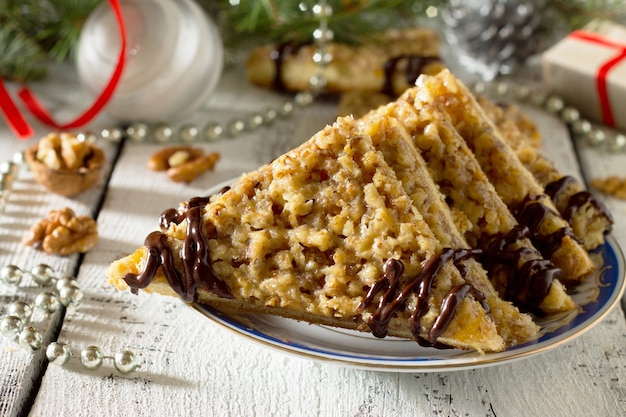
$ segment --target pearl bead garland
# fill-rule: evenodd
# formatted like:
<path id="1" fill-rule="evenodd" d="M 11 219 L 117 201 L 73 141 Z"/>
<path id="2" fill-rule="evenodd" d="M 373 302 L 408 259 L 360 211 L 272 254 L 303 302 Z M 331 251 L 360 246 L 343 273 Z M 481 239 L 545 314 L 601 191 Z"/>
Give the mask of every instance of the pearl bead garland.
<path id="1" fill-rule="evenodd" d="M 0 322 L 0 334 L 18 343 L 22 348 L 34 352 L 44 348 L 49 362 L 55 365 L 65 365 L 74 355 L 67 344 L 57 341 L 44 346 L 43 336 L 40 330 L 31 323 L 33 313 L 37 309 L 48 315 L 58 311 L 62 308 L 77 307 L 83 298 L 83 293 L 78 286 L 74 277 L 66 276 L 57 277 L 53 269 L 45 264 L 39 264 L 27 272 L 14 265 L 6 265 L 0 269 L 0 281 L 9 286 L 17 287 L 28 273 L 41 288 L 54 284 L 54 291 L 42 291 L 36 297 L 33 306 L 23 301 L 19 300 L 9 304 L 7 314 Z M 98 346 L 88 346 L 80 352 L 79 359 L 83 367 L 89 370 L 99 369 L 103 364 L 105 359 L 112 359 L 116 370 L 123 374 L 131 373 L 139 367 L 136 354 L 129 350 L 125 349 L 118 352 L 112 357 L 104 355 Z"/>
<path id="2" fill-rule="evenodd" d="M 154 124 L 135 122 L 125 128 L 113 127 L 102 128 L 98 133 L 86 132 L 77 135 L 80 140 L 91 142 L 96 142 L 100 140 L 112 143 L 119 143 L 125 138 L 134 143 L 154 142 L 163 144 L 176 142 L 185 143 L 211 143 L 229 139 L 233 139 L 246 132 L 252 132 L 262 127 L 270 124 L 279 118 L 286 118 L 292 115 L 296 109 L 309 106 L 317 95 L 321 93 L 326 83 L 326 78 L 321 74 L 312 77 L 310 81 L 312 91 L 296 93 L 293 100 L 287 100 L 275 107 L 270 107 L 262 111 L 251 113 L 241 118 L 232 119 L 224 124 L 216 122 L 210 122 L 203 126 L 187 123 L 176 129 L 164 123 Z"/>

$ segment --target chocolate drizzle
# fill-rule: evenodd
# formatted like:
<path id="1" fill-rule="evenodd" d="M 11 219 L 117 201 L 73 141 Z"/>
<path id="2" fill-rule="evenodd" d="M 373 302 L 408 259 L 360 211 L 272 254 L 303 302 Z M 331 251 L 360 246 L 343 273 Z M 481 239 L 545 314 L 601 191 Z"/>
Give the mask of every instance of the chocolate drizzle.
<path id="1" fill-rule="evenodd" d="M 384 70 L 385 78 L 382 92 L 391 96 L 395 96 L 392 80 L 393 75 L 398 69 L 400 62 L 406 61 L 406 67 L 404 73 L 406 81 L 409 86 L 414 85 L 419 75 L 423 73 L 424 67 L 432 63 L 436 63 L 441 61 L 440 57 L 434 56 L 406 55 L 400 55 L 387 60 L 384 65 Z"/>
<path id="2" fill-rule="evenodd" d="M 471 293 L 476 300 L 480 301 L 485 309 L 489 311 L 488 305 L 483 303 L 485 296 L 467 283 L 452 289 L 445 298 L 440 309 L 440 313 L 426 339 L 420 333 L 420 319 L 426 313 L 428 305 L 428 298 L 435 278 L 443 266 L 449 261 L 458 266 L 462 260 L 479 257 L 481 250 L 455 249 L 446 248 L 439 254 L 430 258 L 423 263 L 422 271 L 415 277 L 408 281 L 400 290 L 400 278 L 404 270 L 402 262 L 395 259 L 388 260 L 385 265 L 383 277 L 372 286 L 359 308 L 364 309 L 370 305 L 379 292 L 384 291 L 379 300 L 378 306 L 368 324 L 374 336 L 381 338 L 386 336 L 389 322 L 395 313 L 404 306 L 411 294 L 417 293 L 417 304 L 410 320 L 413 335 L 419 344 L 423 346 L 442 348 L 447 347 L 436 342 L 437 338 L 443 333 L 453 318 L 457 306 L 463 297 Z"/>
<path id="3" fill-rule="evenodd" d="M 588 203 L 592 205 L 607 219 L 609 226 L 604 232 L 606 234 L 610 233 L 613 220 L 611 213 L 601 201 L 597 199 L 594 195 L 587 191 L 580 191 L 569 197 L 564 209 L 561 210 L 562 217 L 569 222 L 577 211 L 582 207 Z M 566 190 L 569 185 L 578 181 L 572 176 L 567 175 L 546 185 L 545 190 L 547 195 L 555 202 Z"/>
<path id="4" fill-rule="evenodd" d="M 504 291 L 504 298 L 515 303 L 522 308 L 537 314 L 541 314 L 538 307 L 548 294 L 553 281 L 562 278 L 562 271 L 550 261 L 542 258 L 540 254 L 533 248 L 523 246 L 512 250 L 511 245 L 520 240 L 531 237 L 531 230 L 525 225 L 517 225 L 508 233 L 491 237 L 485 245 L 484 253 L 480 260 L 485 268 L 489 271 L 493 271 L 496 265 L 505 268 L 507 274 L 506 287 Z M 533 256 L 535 258 L 522 262 L 523 257 Z"/>
<path id="5" fill-rule="evenodd" d="M 159 222 L 162 231 L 166 231 L 169 227 L 171 223 L 180 224 L 186 217 L 186 211 L 179 212 L 179 211 L 173 208 L 171 208 L 162 212 Z M 209 203 L 210 197 L 194 197 L 187 202 L 185 206 L 187 210 L 191 208 L 198 207 L 202 207 Z M 220 190 L 219 194 L 223 193 L 224 190 Z"/>
<path id="6" fill-rule="evenodd" d="M 283 77 L 285 57 L 293 53 L 299 49 L 298 45 L 291 43 L 284 43 L 279 45 L 274 49 L 270 52 L 270 56 L 274 64 L 275 69 L 275 73 L 272 86 L 275 90 L 283 92 L 286 91 L 286 86 L 285 86 Z"/>
<path id="7" fill-rule="evenodd" d="M 228 285 L 216 275 L 211 265 L 208 242 L 203 230 L 202 208 L 208 203 L 210 197 L 196 197 L 188 201 L 185 210 L 181 211 L 170 209 L 163 212 L 160 218 L 160 227 L 165 231 L 171 223 L 179 224 L 187 219 L 187 233 L 180 252 L 180 256 L 183 263 L 184 273 L 182 274 L 175 268 L 173 255 L 171 247 L 167 243 L 167 234 L 157 231 L 150 233 L 145 240 L 144 244 L 148 251 L 143 271 L 138 274 L 127 274 L 124 278 L 125 282 L 130 286 L 133 293 L 137 293 L 138 289 L 145 288 L 151 283 L 159 268 L 162 267 L 163 273 L 172 289 L 186 302 L 194 302 L 197 298 L 197 289 L 201 288 L 224 298 L 233 298 Z"/>
<path id="8" fill-rule="evenodd" d="M 567 236 L 578 242 L 579 240 L 569 227 L 562 228 L 548 235 L 544 235 L 540 234 L 541 226 L 550 215 L 558 216 L 558 214 L 544 204 L 539 201 L 543 196 L 532 196 L 530 195 L 523 199 L 513 211 L 513 213 L 519 223 L 528 226 L 530 233 L 530 238 L 535 246 L 545 258 L 551 258 L 555 251 L 559 248 L 564 237 Z"/>

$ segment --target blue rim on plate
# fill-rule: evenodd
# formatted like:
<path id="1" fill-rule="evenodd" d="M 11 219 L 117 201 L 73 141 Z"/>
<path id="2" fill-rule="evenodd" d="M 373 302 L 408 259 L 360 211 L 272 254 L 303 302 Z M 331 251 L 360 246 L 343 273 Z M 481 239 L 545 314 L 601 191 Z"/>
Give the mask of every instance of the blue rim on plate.
<path id="1" fill-rule="evenodd" d="M 509 348 L 502 352 L 482 354 L 451 349 L 445 350 L 421 347 L 413 341 L 393 338 L 377 339 L 370 334 L 310 324 L 280 317 L 258 314 L 226 314 L 208 306 L 191 303 L 192 308 L 205 317 L 253 341 L 288 354 L 319 361 L 330 362 L 358 368 L 387 371 L 422 372 L 466 369 L 507 363 L 552 349 L 579 336 L 601 321 L 619 301 L 625 286 L 624 256 L 613 236 L 608 236 L 606 242 L 591 255 L 600 267 L 573 290 L 572 296 L 578 308 L 574 312 L 549 317 L 539 321 L 542 331 L 538 339 Z"/>

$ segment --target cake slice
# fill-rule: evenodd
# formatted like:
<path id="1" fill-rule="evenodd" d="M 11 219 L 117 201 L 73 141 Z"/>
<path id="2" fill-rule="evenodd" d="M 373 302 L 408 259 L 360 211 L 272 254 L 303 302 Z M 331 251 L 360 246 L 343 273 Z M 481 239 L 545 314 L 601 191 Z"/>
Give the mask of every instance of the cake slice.
<path id="1" fill-rule="evenodd" d="M 464 141 L 458 134 L 444 113 L 426 105 L 416 108 L 407 101 L 400 99 L 372 112 L 360 121 L 367 126 L 379 118 L 395 120 L 404 129 L 411 139 L 410 143 L 419 154 L 416 159 L 423 160 L 430 177 L 444 197 L 445 204 L 457 211 L 457 215 L 444 218 L 440 204 L 434 205 L 432 196 L 428 200 L 414 201 L 426 220 L 432 217 L 431 227 L 436 231 L 448 225 L 438 236 L 447 245 L 467 245 L 483 250 L 483 255 L 479 258 L 489 273 L 489 278 L 501 296 L 528 311 L 544 314 L 573 310 L 574 304 L 559 279 L 562 272 L 542 256 L 529 239 L 530 230 L 520 225 L 499 196 Z M 410 147 L 405 146 L 396 160 L 405 159 L 411 154 Z M 404 182 L 413 181 L 410 173 L 404 174 L 397 171 L 397 176 Z M 417 186 L 425 186 L 428 182 L 416 173 L 414 177 L 420 178 Z M 454 238 L 454 228 L 449 226 L 450 222 L 457 224 L 456 231 L 461 236 Z M 381 144 L 381 149 L 390 148 L 390 144 Z M 396 167 L 404 165 L 395 161 L 391 166 Z M 397 132 L 392 136 L 401 136 Z M 389 150 L 382 153 L 390 154 Z"/>
<path id="2" fill-rule="evenodd" d="M 404 127 L 399 124 L 397 120 L 382 111 L 371 117 L 359 121 L 361 129 L 372 138 L 373 144 L 383 155 L 387 163 L 394 171 L 396 176 L 434 234 L 442 245 L 449 248 L 470 250 L 471 248 L 456 227 L 450 210 L 443 195 L 434 182 L 423 159 L 415 147 L 412 138 Z M 462 263 L 465 273 L 470 276 L 474 286 L 485 296 L 499 333 L 508 345 L 514 345 L 533 338 L 537 335 L 539 328 L 528 314 L 521 313 L 516 306 L 500 297 L 489 280 L 486 271 L 476 259 L 470 258 Z"/>
<path id="3" fill-rule="evenodd" d="M 481 96 L 478 100 L 485 113 L 494 123 L 501 135 L 517 154 L 520 160 L 545 190 L 564 219 L 568 221 L 575 236 L 582 242 L 585 249 L 592 250 L 604 243 L 606 234 L 611 232 L 613 221 L 612 215 L 601 201 L 584 188 L 582 184 L 572 176 L 563 174 L 555 167 L 554 163 L 542 155 L 537 145 L 539 132 L 532 127 L 532 122 L 519 113 L 514 106 L 499 106 Z"/>
<path id="4" fill-rule="evenodd" d="M 402 98 L 418 108 L 424 106 L 438 110 L 446 114 L 459 134 L 467 144 L 500 197 L 516 217 L 519 223 L 529 227 L 533 243 L 543 255 L 563 271 L 565 279 L 576 281 L 582 279 L 595 268 L 593 262 L 587 252 L 574 235 L 568 223 L 558 212 L 552 201 L 546 194 L 544 189 L 524 166 L 510 146 L 501 137 L 493 123 L 486 115 L 468 89 L 446 69 L 434 76 L 423 75 L 418 80 L 416 89 L 407 91 Z"/>
<path id="5" fill-rule="evenodd" d="M 414 339 L 424 346 L 449 347 L 485 352 L 500 351 L 506 346 L 491 316 L 485 296 L 461 266 L 462 262 L 477 255 L 476 251 L 443 247 L 415 207 L 391 169 L 366 135 L 358 131 L 352 118 L 340 118 L 301 146 L 283 155 L 267 165 L 240 178 L 227 190 L 210 198 L 193 199 L 174 210 L 164 212 L 161 219 L 161 230 L 151 233 L 136 252 L 111 264 L 107 274 L 111 282 L 120 288 L 138 289 L 181 296 L 186 302 L 198 302 L 225 309 L 273 314 L 314 323 L 372 332 L 377 338 L 389 335 Z"/>

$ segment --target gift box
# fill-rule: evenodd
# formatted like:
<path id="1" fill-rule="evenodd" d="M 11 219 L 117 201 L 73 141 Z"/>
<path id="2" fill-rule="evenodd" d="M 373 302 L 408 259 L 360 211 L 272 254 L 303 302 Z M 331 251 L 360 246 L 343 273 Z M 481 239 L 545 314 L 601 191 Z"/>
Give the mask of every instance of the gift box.
<path id="1" fill-rule="evenodd" d="M 566 103 L 578 109 L 584 117 L 611 127 L 626 129 L 626 58 L 626 27 L 607 20 L 594 20 L 583 29 L 573 32 L 542 54 L 542 71 L 543 81 L 548 90 L 564 99 Z"/>

